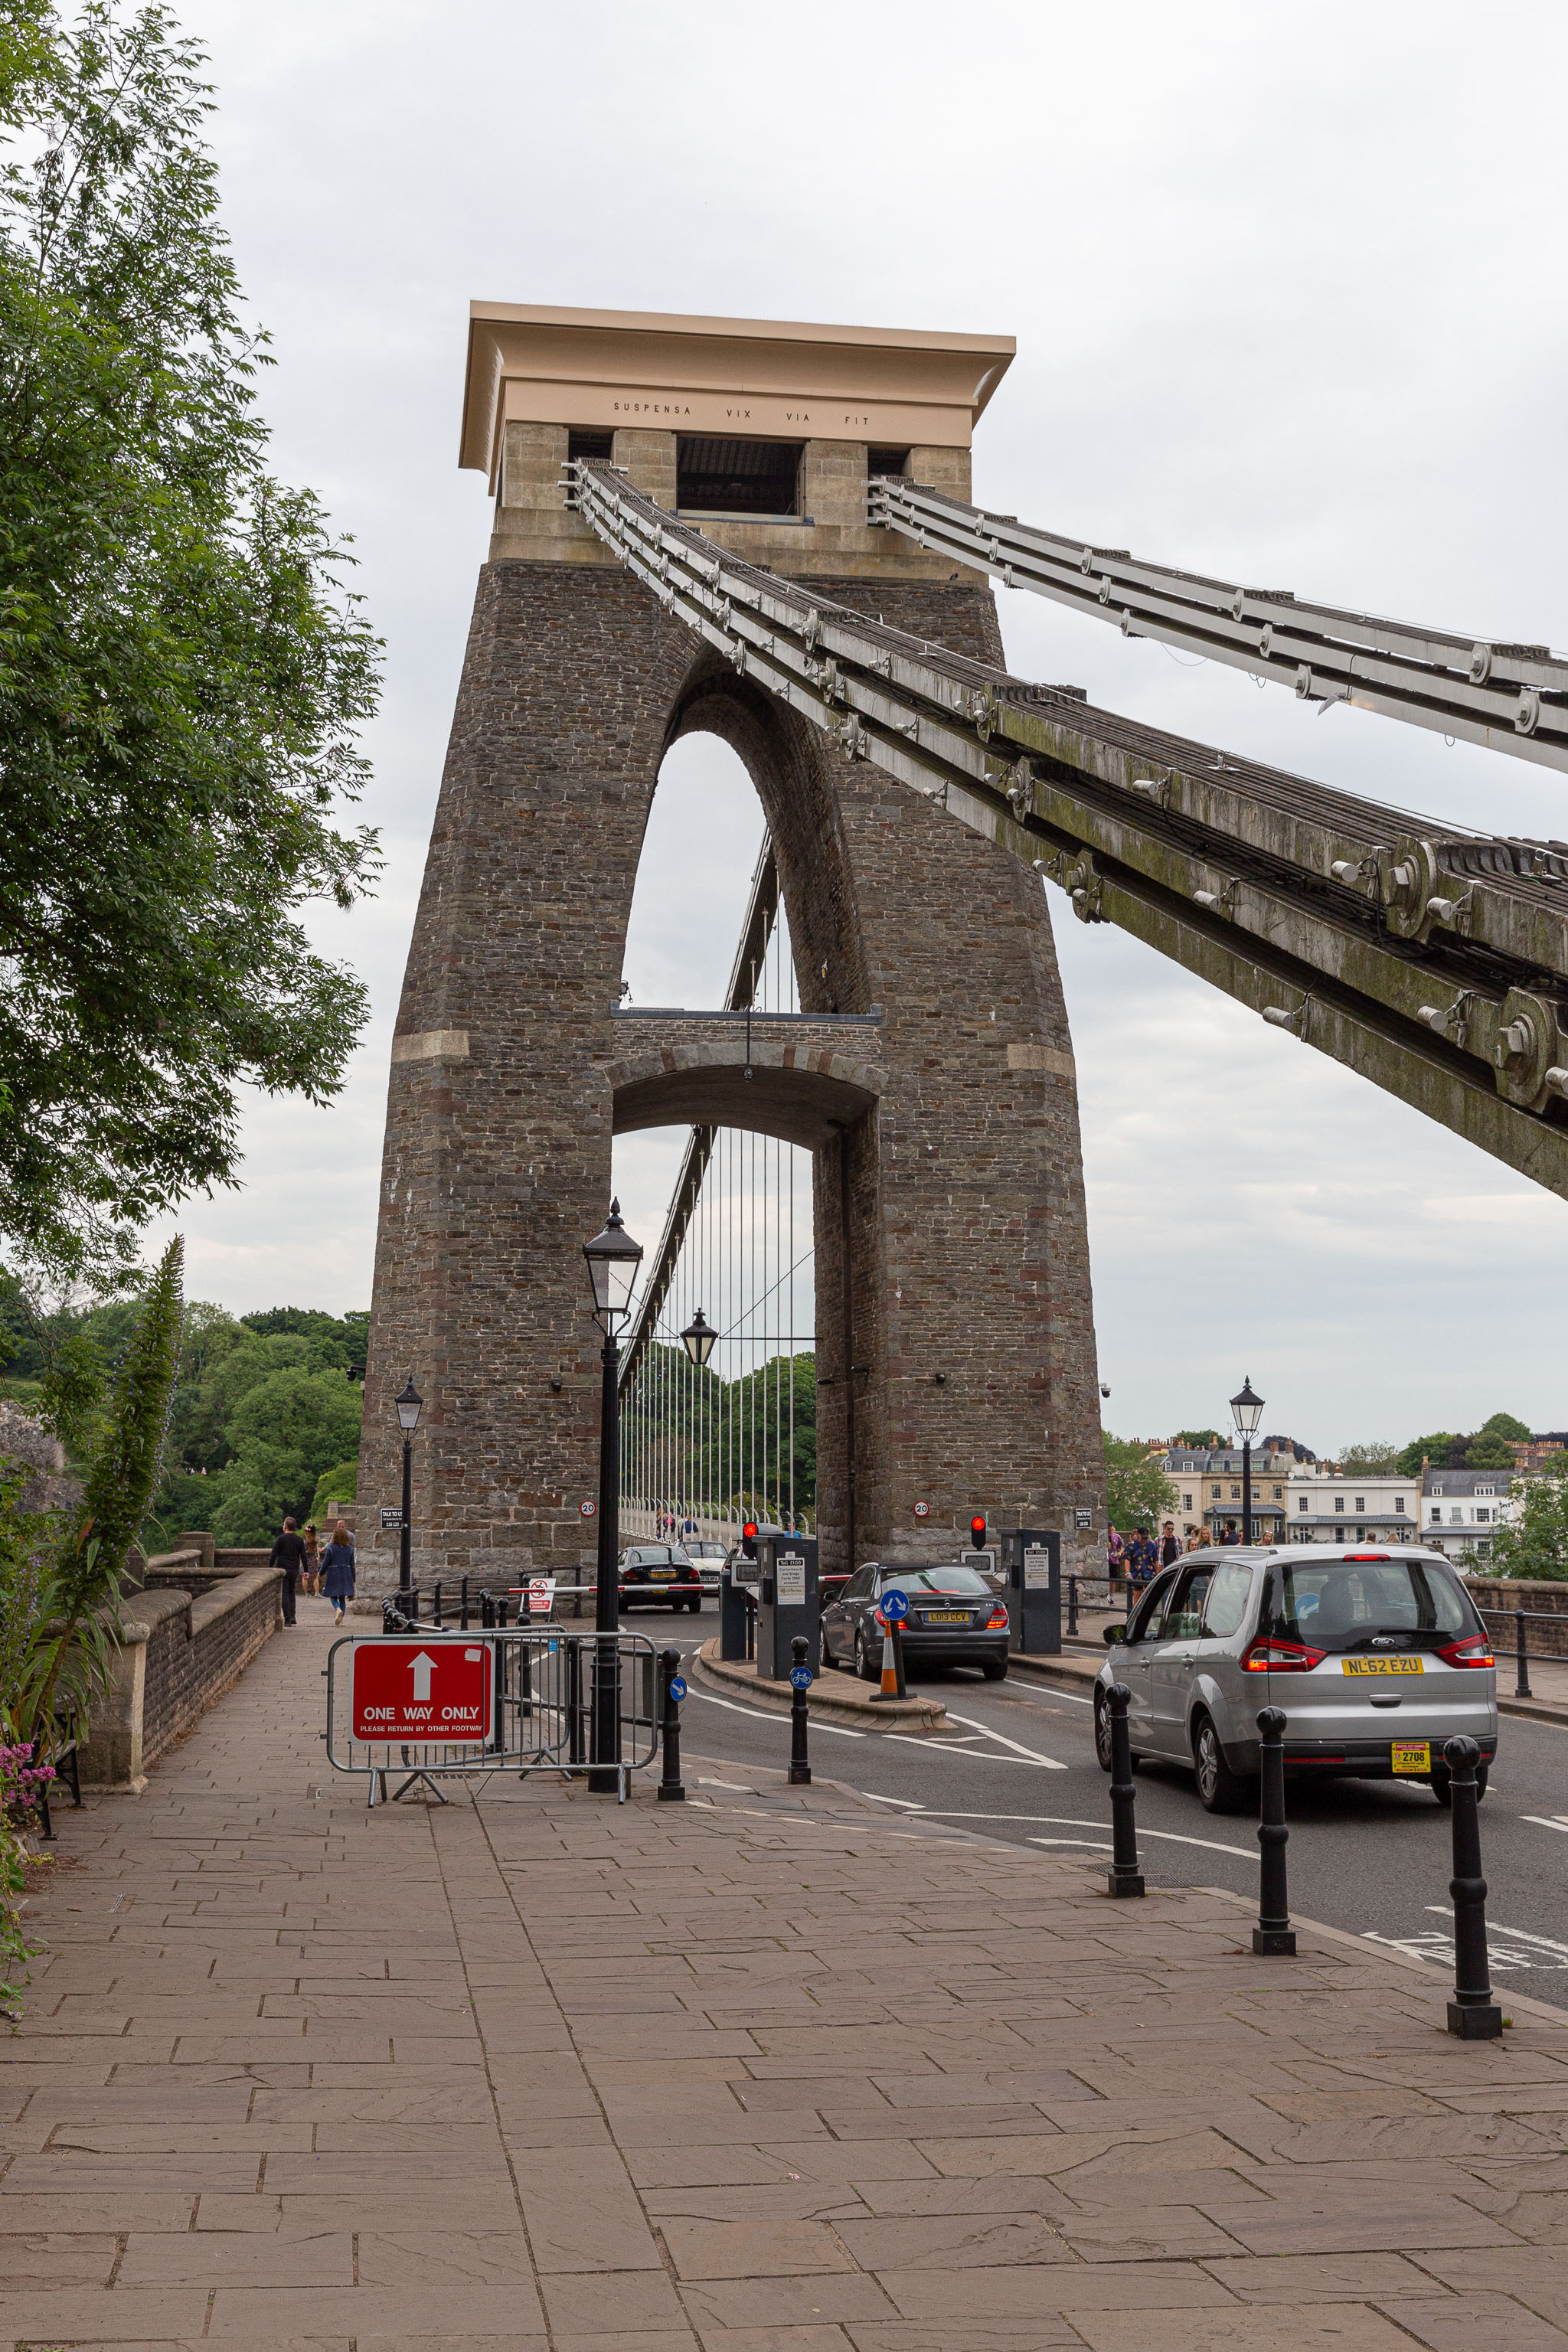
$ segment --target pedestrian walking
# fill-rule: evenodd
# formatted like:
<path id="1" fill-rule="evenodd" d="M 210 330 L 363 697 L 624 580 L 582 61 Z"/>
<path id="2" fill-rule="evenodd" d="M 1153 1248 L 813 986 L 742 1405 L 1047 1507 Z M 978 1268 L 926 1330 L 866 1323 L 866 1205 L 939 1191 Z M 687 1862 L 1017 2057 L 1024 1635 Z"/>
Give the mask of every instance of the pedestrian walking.
<path id="1" fill-rule="evenodd" d="M 307 1548 L 296 1529 L 295 1519 L 285 1518 L 282 1530 L 273 1546 L 269 1557 L 269 1566 L 281 1567 L 283 1573 L 281 1595 L 282 1621 L 285 1627 L 292 1627 L 296 1622 L 296 1596 L 299 1580 L 304 1570 Z"/>
<path id="2" fill-rule="evenodd" d="M 1144 1527 L 1139 1526 L 1131 1542 L 1126 1549 L 1130 1574 L 1134 1583 L 1141 1588 L 1148 1582 L 1155 1569 L 1157 1559 L 1156 1549 Z"/>
<path id="3" fill-rule="evenodd" d="M 1185 1552 L 1191 1553 L 1207 1549 L 1209 1540 L 1206 1531 L 1201 1525 L 1195 1525 L 1189 1529 L 1184 1548 Z"/>
<path id="4" fill-rule="evenodd" d="M 346 1601 L 353 1597 L 355 1587 L 355 1561 L 353 1542 L 346 1524 L 340 1519 L 333 1528 L 331 1540 L 321 1554 L 322 1591 L 334 1603 L 336 1624 L 343 1622 Z"/>
<path id="5" fill-rule="evenodd" d="M 1111 1584 L 1125 1571 L 1125 1547 L 1121 1535 L 1113 1523 L 1108 1525 L 1107 1545 L 1108 1580 Z"/>
<path id="6" fill-rule="evenodd" d="M 319 1534 L 314 1522 L 309 1522 L 302 1533 L 306 1557 L 303 1579 L 303 1590 L 313 1597 L 319 1592 L 321 1570 L 321 1547 Z"/>
<path id="7" fill-rule="evenodd" d="M 1220 1546 L 1238 1546 L 1241 1538 L 1235 1519 L 1226 1519 L 1219 1539 Z"/>
<path id="8" fill-rule="evenodd" d="M 1173 1520 L 1167 1519 L 1163 1524 L 1160 1548 L 1160 1563 L 1162 1567 L 1170 1566 L 1181 1554 L 1182 1547 L 1176 1536 Z"/>

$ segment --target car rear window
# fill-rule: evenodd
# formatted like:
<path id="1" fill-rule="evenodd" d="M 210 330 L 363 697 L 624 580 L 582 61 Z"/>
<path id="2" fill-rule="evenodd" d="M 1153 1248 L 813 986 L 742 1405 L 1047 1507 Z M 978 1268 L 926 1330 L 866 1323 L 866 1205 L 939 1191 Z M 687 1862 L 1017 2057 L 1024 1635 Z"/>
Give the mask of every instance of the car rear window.
<path id="1" fill-rule="evenodd" d="M 1355 1648 L 1377 1634 L 1435 1635 L 1448 1641 L 1480 1630 L 1468 1599 L 1447 1570 L 1431 1561 L 1394 1559 L 1282 1563 L 1271 1572 L 1269 1604 L 1270 1630 L 1275 1635 L 1332 1652 Z"/>
<path id="2" fill-rule="evenodd" d="M 973 1569 L 954 1564 L 950 1566 L 941 1565 L 921 1570 L 897 1571 L 884 1581 L 881 1590 L 901 1589 L 914 1597 L 925 1592 L 965 1598 L 990 1597 L 991 1589 Z"/>

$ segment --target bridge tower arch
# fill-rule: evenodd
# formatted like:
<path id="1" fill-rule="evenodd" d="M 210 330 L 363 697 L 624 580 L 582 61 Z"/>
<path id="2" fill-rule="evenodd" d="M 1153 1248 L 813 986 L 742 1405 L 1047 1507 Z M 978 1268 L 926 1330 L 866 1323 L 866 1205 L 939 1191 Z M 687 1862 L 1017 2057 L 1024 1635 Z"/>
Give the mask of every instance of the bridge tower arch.
<path id="1" fill-rule="evenodd" d="M 378 1521 L 399 1490 L 394 1394 L 412 1370 L 427 1401 L 416 1449 L 416 1574 L 513 1582 L 522 1571 L 570 1573 L 592 1559 L 598 1438 L 598 1334 L 588 1312 L 580 1243 L 603 1222 L 616 1129 L 690 1118 L 787 1135 L 814 1150 L 818 1343 L 818 1510 L 824 1560 L 940 1556 L 983 1507 L 994 1523 L 1062 1526 L 1076 1565 L 1098 1556 L 1105 1528 L 1091 1302 L 1072 1054 L 1043 891 L 1022 866 L 865 762 L 854 761 L 689 635 L 564 507 L 559 475 L 568 455 L 608 456 L 640 488 L 736 551 L 974 659 L 1000 665 L 1003 651 L 988 583 L 867 524 L 867 479 L 879 465 L 968 496 L 970 430 L 1012 348 L 1002 341 L 480 306 L 472 321 L 463 461 L 489 470 L 496 497 L 393 1047 L 359 1488 L 362 1561 L 372 1590 L 395 1579 L 395 1537 Z M 647 816 L 664 751 L 697 730 L 721 736 L 746 765 L 772 833 L 807 1024 L 742 1077 L 720 1033 L 617 1004 L 626 932 Z"/>

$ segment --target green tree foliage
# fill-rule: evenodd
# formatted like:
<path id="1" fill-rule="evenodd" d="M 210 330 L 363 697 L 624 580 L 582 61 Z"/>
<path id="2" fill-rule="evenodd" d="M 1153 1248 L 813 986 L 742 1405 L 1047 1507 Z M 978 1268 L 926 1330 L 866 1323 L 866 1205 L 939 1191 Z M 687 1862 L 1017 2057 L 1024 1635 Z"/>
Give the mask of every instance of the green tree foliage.
<path id="1" fill-rule="evenodd" d="M 175 1237 L 148 1283 L 142 1305 L 114 1381 L 102 1436 L 89 1467 L 80 1507 L 63 1532 L 52 1567 L 40 1586 L 33 1638 L 11 1703 L 16 1728 L 25 1737 L 51 1734 L 56 1711 L 79 1714 L 94 1691 L 106 1686 L 117 1644 L 117 1607 L 122 1576 L 156 1485 L 178 1361 L 182 1312 L 183 1242 Z"/>
<path id="2" fill-rule="evenodd" d="M 1437 1432 L 1414 1439 L 1400 1450 L 1395 1465 L 1400 1475 L 1413 1479 L 1420 1476 L 1424 1461 L 1429 1461 L 1433 1467 L 1463 1467 L 1462 1450 L 1468 1441 L 1450 1432 Z M 1458 1459 L 1450 1459 L 1456 1448 L 1460 1449 Z"/>
<path id="3" fill-rule="evenodd" d="M 1165 1517 L 1176 1517 L 1179 1497 L 1175 1487 L 1141 1442 L 1120 1439 L 1106 1432 L 1103 1436 L 1109 1523 L 1124 1534 L 1142 1525 L 1153 1535 Z"/>
<path id="4" fill-rule="evenodd" d="M 1513 1415 L 1500 1412 L 1490 1416 L 1481 1426 L 1481 1433 L 1493 1433 L 1507 1440 L 1521 1443 L 1527 1442 L 1532 1433 L 1528 1426 Z"/>
<path id="5" fill-rule="evenodd" d="M 658 1500 L 691 1500 L 706 1495 L 737 1508 L 752 1506 L 765 1493 L 770 1508 L 788 1507 L 790 1467 L 794 1468 L 794 1500 L 797 1511 L 815 1509 L 816 1479 L 816 1360 L 811 1352 L 775 1358 L 730 1382 L 711 1368 L 700 1371 L 689 1364 L 682 1350 L 656 1343 L 646 1352 L 639 1373 L 637 1430 L 642 1442 L 657 1437 L 663 1466 L 656 1475 L 669 1489 Z"/>
<path id="6" fill-rule="evenodd" d="M 1568 1456 L 1557 1456 L 1543 1475 L 1512 1483 L 1511 1492 L 1521 1507 L 1514 1523 L 1499 1528 L 1493 1537 L 1490 1572 L 1501 1577 L 1529 1580 L 1568 1580 Z"/>
<path id="7" fill-rule="evenodd" d="M 237 1321 L 220 1309 L 199 1302 L 192 1307 L 171 1420 L 168 1470 L 154 1502 L 152 1537 L 164 1549 L 184 1529 L 205 1527 L 230 1545 L 270 1544 L 286 1515 L 302 1520 L 313 1514 L 317 1486 L 325 1472 L 357 1456 L 363 1393 L 343 1367 L 363 1365 L 365 1315 L 334 1318 L 314 1310 L 283 1309 Z"/>
<path id="8" fill-rule="evenodd" d="M 1467 1447 L 1464 1456 L 1465 1467 L 1475 1470 L 1500 1469 L 1512 1470 L 1514 1466 L 1514 1454 L 1506 1438 L 1489 1427 L 1483 1430 Z"/>
<path id="9" fill-rule="evenodd" d="M 351 1502 L 356 1498 L 358 1461 L 357 1455 L 325 1472 L 319 1479 L 307 1517 L 321 1528 L 328 1518 L 328 1505 Z"/>
<path id="10" fill-rule="evenodd" d="M 1391 1474 L 1401 1466 L 1401 1450 L 1389 1441 L 1365 1441 L 1348 1444 L 1342 1448 L 1340 1458 L 1342 1473 L 1346 1475 Z M 1413 1476 L 1419 1475 L 1419 1461 L 1415 1471 L 1405 1474 Z"/>
<path id="11" fill-rule="evenodd" d="M 198 47 L 177 35 L 164 8 L 88 0 L 69 25 L 44 0 L 7 0 L 0 56 L 0 745 L 6 818 L 0 831 L 0 1234 L 57 1265 L 127 1255 L 129 1230 L 199 1185 L 233 1181 L 238 1087 L 247 1084 L 319 1102 L 336 1093 L 366 1004 L 359 979 L 315 954 L 298 917 L 311 898 L 350 904 L 374 869 L 373 836 L 335 830 L 333 808 L 364 782 L 354 739 L 376 704 L 378 648 L 341 576 L 347 559 L 313 497 L 272 479 L 254 384 L 266 341 L 245 326 L 203 130 L 210 106 Z"/>
<path id="12" fill-rule="evenodd" d="M 1222 1443 L 1219 1433 L 1212 1429 L 1196 1430 L 1183 1430 L 1176 1433 L 1173 1443 L 1176 1447 L 1195 1451 L 1217 1449 Z"/>

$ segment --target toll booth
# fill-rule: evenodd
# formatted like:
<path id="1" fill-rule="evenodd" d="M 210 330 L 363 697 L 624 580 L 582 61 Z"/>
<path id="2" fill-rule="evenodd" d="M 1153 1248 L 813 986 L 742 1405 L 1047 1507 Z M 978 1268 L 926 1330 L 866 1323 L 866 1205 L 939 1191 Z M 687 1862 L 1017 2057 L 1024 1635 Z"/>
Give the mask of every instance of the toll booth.
<path id="1" fill-rule="evenodd" d="M 771 1531 L 755 1538 L 760 1574 L 756 1664 L 758 1677 L 787 1681 L 794 1661 L 792 1644 L 795 1636 L 805 1635 L 808 1644 L 807 1661 L 814 1675 L 820 1671 L 820 1629 L 818 1587 L 818 1548 L 816 1538 Z"/>
<path id="2" fill-rule="evenodd" d="M 1009 1648 L 1026 1654 L 1059 1654 L 1061 1651 L 1061 1536 L 1057 1530 L 1020 1529 L 1003 1532 L 1001 1539 L 1005 1596 L 1010 1623 Z"/>

